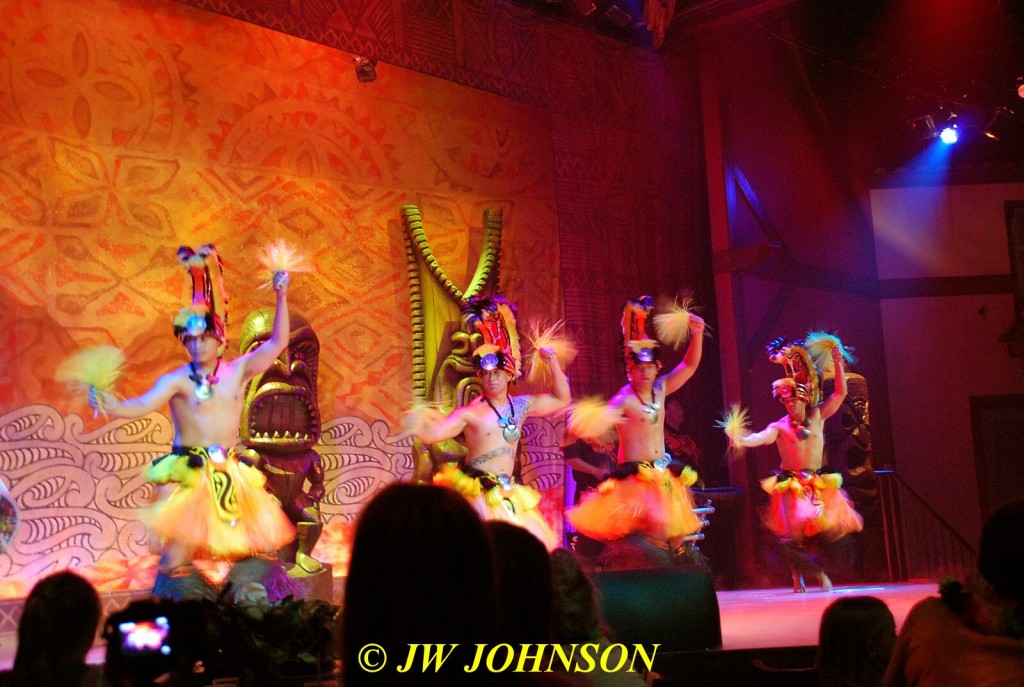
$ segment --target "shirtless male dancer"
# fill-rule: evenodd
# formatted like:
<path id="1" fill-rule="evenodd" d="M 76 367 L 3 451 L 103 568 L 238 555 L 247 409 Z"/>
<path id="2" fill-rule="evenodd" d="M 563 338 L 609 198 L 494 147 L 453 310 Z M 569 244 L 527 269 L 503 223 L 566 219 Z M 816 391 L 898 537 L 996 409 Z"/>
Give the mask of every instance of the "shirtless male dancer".
<path id="1" fill-rule="evenodd" d="M 785 407 L 787 414 L 755 433 L 730 435 L 730 444 L 739 447 L 754 447 L 774 443 L 780 454 L 780 467 L 775 475 L 762 481 L 762 487 L 771 500 L 764 518 L 765 525 L 779 537 L 782 551 L 791 568 L 794 591 L 806 592 L 806 578 L 818 581 L 824 590 L 831 590 L 832 584 L 813 548 L 825 548 L 847 534 L 862 530 L 863 522 L 841 488 L 841 475 L 823 468 L 825 421 L 839 410 L 847 393 L 842 344 L 832 346 L 829 352 L 835 377 L 834 392 L 820 403 L 820 374 L 801 341 L 784 345 L 780 339 L 769 344 L 769 358 L 785 366 L 787 376 L 773 382 L 773 394 Z"/>
<path id="2" fill-rule="evenodd" d="M 541 496 L 535 489 L 517 483 L 513 477 L 524 423 L 528 417 L 551 415 L 567 407 L 571 399 L 568 380 L 553 350 L 545 348 L 539 354 L 552 375 L 553 388 L 551 393 L 518 396 L 509 394 L 509 384 L 520 375 L 515 346 L 511 345 L 515 324 L 510 305 L 499 295 L 473 303 L 469 307 L 483 314 L 469 317 L 469 322 L 483 333 L 486 342 L 474 351 L 473 360 L 482 393 L 469 403 L 430 423 L 422 423 L 412 431 L 424 443 L 434 443 L 462 435 L 468 452 L 462 470 L 452 465 L 443 466 L 433 482 L 454 488 L 466 496 L 482 518 L 489 520 L 506 520 L 530 530 L 551 550 L 562 545 L 561 537 L 552 530 L 537 507 Z"/>
<path id="3" fill-rule="evenodd" d="M 179 249 L 179 256 L 193 280 L 193 302 L 176 316 L 173 329 L 189 354 L 189 362 L 161 376 L 148 391 L 139 396 L 120 401 L 108 395 L 99 400 L 94 393 L 89 400 L 111 417 L 137 419 L 168 405 L 174 432 L 172 452 L 152 462 L 146 478 L 155 485 L 155 501 L 146 514 L 147 523 L 163 547 L 158 573 L 171 579 L 192 575 L 191 560 L 198 554 L 227 559 L 240 559 L 254 554 L 274 552 L 294 537 L 294 528 L 275 498 L 264 489 L 265 476 L 245 460 L 240 448 L 239 427 L 246 386 L 250 380 L 270 367 L 289 341 L 288 272 L 278 272 L 272 275 L 277 304 L 271 338 L 257 349 L 227 362 L 221 358 L 227 340 L 224 319 L 215 309 L 210 265 L 218 260 L 213 246 Z"/>
<path id="4" fill-rule="evenodd" d="M 609 542 L 634 534 L 643 535 L 652 544 L 673 554 L 679 552 L 687 536 L 701 529 L 701 520 L 693 509 L 693 500 L 688 488 L 696 481 L 696 473 L 676 457 L 666 454 L 664 437 L 665 399 L 684 385 L 695 374 L 702 355 L 705 322 L 692 312 L 688 321 L 689 345 L 681 361 L 669 373 L 661 374 L 660 347 L 656 340 L 646 338 L 645 321 L 654 304 L 650 296 L 626 302 L 623 321 L 624 353 L 628 382 L 611 398 L 610 407 L 621 411 L 622 420 L 616 427 L 618 438 L 618 467 L 596 492 L 568 512 L 567 517 L 576 529 L 592 539 Z"/>

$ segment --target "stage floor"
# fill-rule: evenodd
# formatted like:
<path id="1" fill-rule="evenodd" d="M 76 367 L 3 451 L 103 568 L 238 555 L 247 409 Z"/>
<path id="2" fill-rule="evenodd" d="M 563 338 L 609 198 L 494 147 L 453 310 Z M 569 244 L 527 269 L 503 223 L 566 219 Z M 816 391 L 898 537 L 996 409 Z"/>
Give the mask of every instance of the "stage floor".
<path id="1" fill-rule="evenodd" d="M 795 593 L 789 588 L 725 591 L 717 593 L 723 637 L 723 649 L 732 650 L 817 645 L 820 619 L 826 607 L 838 598 L 853 596 L 875 596 L 885 601 L 895 617 L 897 628 L 901 626 L 911 607 L 921 599 L 937 594 L 937 582 L 898 584 L 856 585 L 837 587 L 830 593 L 812 589 L 806 593 Z"/>
<path id="2" fill-rule="evenodd" d="M 875 596 L 884 600 L 894 614 L 898 629 L 912 606 L 921 599 L 937 594 L 937 584 L 933 582 L 863 585 L 837 587 L 831 592 L 816 590 L 798 594 L 787 588 L 725 591 L 717 593 L 723 637 L 723 650 L 730 650 L 810 646 L 816 645 L 818 628 L 821 616 L 828 605 L 837 599 L 846 596 Z M 0 669 L 8 669 L 12 663 L 16 647 L 16 635 L 9 632 L 0 634 Z M 105 650 L 100 642 L 90 653 L 90 662 L 102 663 Z M 108 603 L 116 601 L 105 593 L 104 606 L 109 611 Z M 118 604 L 127 603 L 127 597 Z"/>

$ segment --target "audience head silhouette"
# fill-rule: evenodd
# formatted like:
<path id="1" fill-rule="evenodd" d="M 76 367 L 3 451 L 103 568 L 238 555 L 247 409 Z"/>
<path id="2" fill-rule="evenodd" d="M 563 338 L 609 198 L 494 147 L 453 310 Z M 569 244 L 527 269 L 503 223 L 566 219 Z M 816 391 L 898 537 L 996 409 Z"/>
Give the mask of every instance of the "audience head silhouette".
<path id="1" fill-rule="evenodd" d="M 411 644 L 458 644 L 469 652 L 476 643 L 494 642 L 497 614 L 491 547 L 482 523 L 464 498 L 452 490 L 435 486 L 398 483 L 386 487 L 370 501 L 358 519 L 345 591 L 342 616 L 342 654 L 344 681 L 347 687 L 371 684 L 467 684 L 478 677 L 461 671 L 472 656 L 455 655 L 443 665 L 453 671 L 422 671 L 422 655 L 416 656 L 415 669 L 399 676 L 395 665 L 404 665 Z M 378 672 L 369 672 L 366 661 L 387 655 L 387 665 Z M 360 650 L 371 643 L 380 646 L 383 652 L 360 661 Z"/>
<path id="2" fill-rule="evenodd" d="M 881 684 L 896 641 L 896 626 L 894 616 L 884 601 L 872 596 L 856 596 L 834 601 L 825 611 L 820 622 L 817 667 L 818 676 L 822 687 L 877 687 Z"/>
<path id="3" fill-rule="evenodd" d="M 497 584 L 499 591 L 501 624 L 499 630 L 499 641 L 515 644 L 549 642 L 551 637 L 552 589 L 549 556 L 544 544 L 535 536 L 524 528 L 503 521 L 489 521 L 484 524 L 491 538 L 495 554 Z"/>
<path id="4" fill-rule="evenodd" d="M 97 592 L 87 580 L 69 570 L 49 575 L 37 582 L 26 599 L 18 630 L 18 640 L 10 684 L 20 686 L 47 687 L 51 685 L 71 686 L 80 684 L 86 673 L 86 656 L 95 640 L 101 615 L 101 607 Z"/>
<path id="5" fill-rule="evenodd" d="M 980 573 L 993 588 L 995 592 L 1004 598 L 1019 603 L 1024 602 L 1024 500 L 1010 503 L 997 510 L 986 522 L 983 528 L 979 547 L 978 568 Z"/>
<path id="6" fill-rule="evenodd" d="M 562 643 L 587 642 L 597 641 L 601 634 L 601 624 L 595 591 L 592 582 L 580 565 L 576 555 L 567 549 L 557 549 L 551 553 L 551 571 L 553 591 L 553 614 L 552 627 L 555 640 Z"/>

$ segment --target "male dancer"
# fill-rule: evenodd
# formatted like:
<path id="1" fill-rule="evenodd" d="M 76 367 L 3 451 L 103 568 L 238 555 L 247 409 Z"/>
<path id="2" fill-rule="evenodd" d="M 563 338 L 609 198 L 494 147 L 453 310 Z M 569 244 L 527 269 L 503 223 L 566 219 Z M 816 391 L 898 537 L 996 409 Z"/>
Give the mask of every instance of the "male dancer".
<path id="1" fill-rule="evenodd" d="M 455 488 L 466 496 L 484 520 L 507 520 L 528 529 L 551 550 L 562 545 L 561 538 L 549 526 L 538 508 L 540 494 L 532 488 L 516 483 L 514 476 L 523 423 L 528 417 L 551 415 L 565 408 L 571 399 L 568 381 L 553 350 L 544 347 L 539 354 L 553 376 L 553 393 L 516 396 L 509 394 L 509 384 L 520 376 L 518 341 L 513 306 L 499 294 L 488 298 L 471 300 L 463 310 L 468 330 L 477 329 L 486 342 L 473 351 L 474 368 L 482 389 L 482 394 L 444 417 L 421 421 L 412 431 L 424 443 L 434 443 L 462 435 L 467 449 L 466 459 L 462 470 L 450 464 L 442 467 L 434 479 L 435 483 Z"/>
<path id="2" fill-rule="evenodd" d="M 840 474 L 823 470 L 824 424 L 841 406 L 847 392 L 843 363 L 843 347 L 838 340 L 826 335 L 810 334 L 808 340 L 817 353 L 813 358 L 822 359 L 823 348 L 827 348 L 835 376 L 835 391 L 824 401 L 819 403 L 821 373 L 802 341 L 785 344 L 781 338 L 769 343 L 768 352 L 771 360 L 784 366 L 787 376 L 773 382 L 773 395 L 785 405 L 786 415 L 754 434 L 730 433 L 730 444 L 741 447 L 752 447 L 775 443 L 781 457 L 780 469 L 775 475 L 762 481 L 762 488 L 772 497 L 765 518 L 765 525 L 779 537 L 783 553 L 791 566 L 794 592 L 806 592 L 805 576 L 819 581 L 823 589 L 830 590 L 832 585 L 812 547 L 825 547 L 837 541 L 845 535 L 862 529 L 863 522 L 841 489 L 842 480 Z"/>
<path id="3" fill-rule="evenodd" d="M 634 534 L 643 535 L 650 544 L 673 555 L 682 550 L 686 535 L 696 533 L 702 526 L 701 520 L 693 511 L 693 500 L 688 488 L 696 481 L 696 473 L 665 452 L 664 428 L 665 414 L 663 410 L 665 398 L 683 386 L 694 374 L 701 360 L 705 325 L 701 318 L 691 313 L 685 321 L 689 339 L 688 348 L 682 360 L 667 374 L 659 375 L 661 367 L 659 342 L 646 336 L 646 319 L 653 307 L 653 298 L 647 296 L 626 302 L 623 318 L 624 355 L 628 381 L 610 401 L 610 406 L 621 411 L 623 420 L 617 425 L 619 443 L 618 466 L 610 479 L 601 484 L 597 493 L 566 513 L 575 528 L 591 538 L 608 542 Z"/>
<path id="4" fill-rule="evenodd" d="M 214 303 L 215 286 L 209 265 L 220 266 L 214 246 L 205 244 L 195 251 L 186 247 L 179 248 L 179 258 L 192 275 L 193 305 L 182 309 L 174 321 L 174 332 L 189 353 L 189 362 L 161 376 L 150 389 L 138 397 L 120 401 L 109 396 L 99 399 L 91 393 L 90 402 L 111 416 L 128 419 L 140 418 L 168 404 L 175 434 L 171 453 L 152 462 L 146 478 L 155 485 L 156 499 L 146 515 L 149 526 L 164 547 L 160 560 L 157 587 L 192 574 L 191 560 L 198 553 L 218 558 L 237 559 L 264 552 L 274 552 L 294 537 L 294 528 L 275 498 L 264 489 L 265 475 L 246 461 L 239 448 L 239 424 L 246 385 L 253 377 L 269 368 L 289 342 L 289 322 L 287 299 L 289 276 L 285 271 L 273 274 L 276 308 L 272 335 L 261 347 L 228 362 L 221 359 L 227 340 L 222 293 L 220 303 Z"/>

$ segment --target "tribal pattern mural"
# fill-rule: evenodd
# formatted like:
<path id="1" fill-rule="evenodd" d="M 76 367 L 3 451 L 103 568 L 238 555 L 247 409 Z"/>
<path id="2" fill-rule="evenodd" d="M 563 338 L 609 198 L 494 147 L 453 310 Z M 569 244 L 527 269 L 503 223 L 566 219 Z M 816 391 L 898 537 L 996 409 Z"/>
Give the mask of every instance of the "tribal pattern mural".
<path id="1" fill-rule="evenodd" d="M 290 301 L 310 321 L 321 341 L 317 399 L 324 420 L 319 446 L 327 478 L 322 510 L 327 523 L 350 520 L 383 484 L 411 476 L 411 441 L 400 434 L 399 416 L 413 399 L 411 327 L 401 205 L 414 201 L 429 220 L 431 245 L 454 279 L 466 278 L 473 232 L 486 207 L 501 207 L 505 217 L 507 287 L 527 310 L 555 320 L 561 312 L 550 120 L 538 109 L 411 71 L 391 68 L 387 79 L 362 85 L 352 75 L 352 55 L 178 3 L 57 0 L 45 3 L 0 0 L 6 23 L 0 37 L 0 237 L 2 354 L 0 375 L 0 474 L 22 510 L 18 541 L 0 557 L 0 574 L 32 576 L 56 568 L 149 555 L 147 540 L 135 514 L 151 494 L 142 477 L 144 466 L 169 448 L 173 428 L 162 413 L 131 422 L 97 419 L 52 379 L 63 358 L 85 345 L 111 344 L 124 350 L 128 364 L 117 391 L 136 396 L 186 355 L 171 333 L 171 318 L 185 300 L 185 281 L 174 256 L 178 246 L 214 243 L 224 258 L 232 352 L 246 312 L 273 302 L 254 256 L 278 237 L 299 248 L 316 270 L 294 276 Z M 538 431 L 557 447 L 552 426 Z"/>

